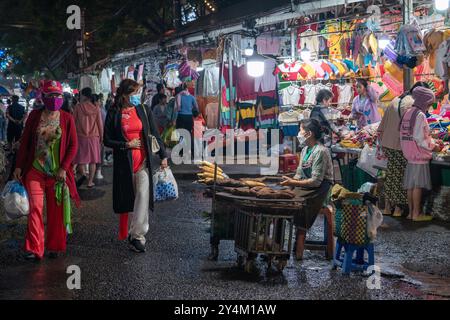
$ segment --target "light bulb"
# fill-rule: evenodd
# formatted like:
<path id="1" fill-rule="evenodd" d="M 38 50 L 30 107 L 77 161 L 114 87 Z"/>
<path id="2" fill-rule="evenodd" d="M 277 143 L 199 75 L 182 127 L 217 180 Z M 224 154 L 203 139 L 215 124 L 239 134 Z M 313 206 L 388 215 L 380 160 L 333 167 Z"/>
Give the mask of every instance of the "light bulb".
<path id="1" fill-rule="evenodd" d="M 300 56 L 302 61 L 310 61 L 311 57 L 311 51 L 306 47 L 306 43 L 305 46 L 302 50 L 301 49 Z"/>
<path id="2" fill-rule="evenodd" d="M 378 46 L 379 46 L 381 50 L 383 50 L 387 47 L 390 42 L 390 39 L 386 36 L 382 36 L 382 37 L 378 39 Z"/>
<path id="3" fill-rule="evenodd" d="M 260 77 L 264 75 L 264 71 L 265 65 L 264 61 L 256 60 L 252 60 L 254 61 L 248 61 L 247 64 L 247 72 L 249 76 L 254 77 Z"/>
<path id="4" fill-rule="evenodd" d="M 250 57 L 248 56 L 252 56 L 254 52 L 254 50 L 251 46 L 249 42 L 248 45 L 248 46 L 244 51 L 244 55 Z"/>
<path id="5" fill-rule="evenodd" d="M 435 6 L 436 10 L 441 11 L 443 11 L 448 10 L 449 6 L 449 0 L 435 0 Z"/>

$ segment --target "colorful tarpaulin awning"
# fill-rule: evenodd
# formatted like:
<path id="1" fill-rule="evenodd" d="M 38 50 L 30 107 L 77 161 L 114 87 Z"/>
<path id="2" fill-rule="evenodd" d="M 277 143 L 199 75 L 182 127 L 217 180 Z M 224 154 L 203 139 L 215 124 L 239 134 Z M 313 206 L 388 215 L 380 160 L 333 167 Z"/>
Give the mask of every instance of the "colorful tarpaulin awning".
<path id="1" fill-rule="evenodd" d="M 0 87 L 0 95 L 3 96 L 8 96 L 12 95 L 10 93 L 5 87 L 1 86 Z"/>

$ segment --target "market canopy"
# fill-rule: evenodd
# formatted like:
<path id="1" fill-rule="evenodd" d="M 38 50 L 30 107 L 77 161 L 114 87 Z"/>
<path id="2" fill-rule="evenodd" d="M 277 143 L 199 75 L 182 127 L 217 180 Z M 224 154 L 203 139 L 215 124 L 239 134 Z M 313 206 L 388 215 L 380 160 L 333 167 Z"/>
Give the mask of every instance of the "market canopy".
<path id="1" fill-rule="evenodd" d="M 1 86 L 0 87 L 0 95 L 3 96 L 8 96 L 12 95 L 10 93 L 5 87 Z"/>

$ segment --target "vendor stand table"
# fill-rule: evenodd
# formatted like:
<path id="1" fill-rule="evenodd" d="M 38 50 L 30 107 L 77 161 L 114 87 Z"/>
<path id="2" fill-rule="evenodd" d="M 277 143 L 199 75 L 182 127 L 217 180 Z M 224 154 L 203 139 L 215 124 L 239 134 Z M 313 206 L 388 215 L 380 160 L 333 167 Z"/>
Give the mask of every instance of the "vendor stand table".
<path id="1" fill-rule="evenodd" d="M 435 186 L 450 186 L 450 161 L 443 160 L 439 160 L 435 158 L 435 160 L 432 160 L 430 166 L 431 171 L 432 185 Z"/>

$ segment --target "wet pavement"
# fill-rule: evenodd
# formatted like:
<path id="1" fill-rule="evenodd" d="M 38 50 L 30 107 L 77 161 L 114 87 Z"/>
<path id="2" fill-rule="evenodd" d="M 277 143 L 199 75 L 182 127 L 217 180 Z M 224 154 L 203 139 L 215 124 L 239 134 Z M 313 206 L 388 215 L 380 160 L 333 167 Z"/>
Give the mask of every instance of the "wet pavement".
<path id="1" fill-rule="evenodd" d="M 209 253 L 209 224 L 204 214 L 211 211 L 211 200 L 203 197 L 203 187 L 190 181 L 179 181 L 180 197 L 177 201 L 157 204 L 155 213 L 151 213 L 146 254 L 137 254 L 128 250 L 126 243 L 117 239 L 118 225 L 118 216 L 112 212 L 112 190 L 110 182 L 93 190 L 82 189 L 83 208 L 75 210 L 73 217 L 74 234 L 68 237 L 68 253 L 54 260 L 47 258 L 38 263 L 24 261 L 21 250 L 26 226 L 26 219 L 13 222 L 5 222 L 3 212 L 0 212 L 0 299 L 450 299 L 450 225 L 435 222 L 418 224 L 388 217 L 380 229 L 375 247 L 376 262 L 381 268 L 381 289 L 369 290 L 366 284 L 368 278 L 361 274 L 343 275 L 339 270 L 331 271 L 331 263 L 324 258 L 321 252 L 307 251 L 302 262 L 290 260 L 283 273 L 267 272 L 263 261 L 258 262 L 256 271 L 249 275 L 236 267 L 236 257 L 233 241 L 221 241 L 219 261 L 213 262 L 206 260 Z M 67 290 L 67 266 L 78 265 L 81 271 L 81 290 Z M 308 237 L 320 237 L 323 222 L 319 216 Z M 111 181 L 111 168 L 104 171 L 106 181 Z"/>

